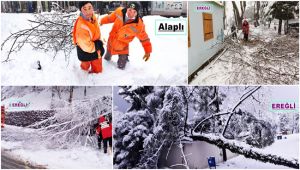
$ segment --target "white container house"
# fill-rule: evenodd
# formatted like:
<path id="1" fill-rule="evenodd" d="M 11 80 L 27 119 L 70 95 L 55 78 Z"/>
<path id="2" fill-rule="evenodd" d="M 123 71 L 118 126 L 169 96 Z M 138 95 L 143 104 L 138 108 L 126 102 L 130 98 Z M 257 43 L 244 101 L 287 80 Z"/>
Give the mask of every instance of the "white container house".
<path id="1" fill-rule="evenodd" d="M 222 43 L 224 39 L 224 7 L 221 3 L 213 1 L 203 1 L 199 2 L 195 1 L 190 1 L 188 4 L 189 28 L 188 33 L 189 31 L 188 38 L 188 56 L 189 54 L 188 69 L 189 79 L 193 77 L 193 76 L 202 66 L 219 52 L 223 47 Z"/>

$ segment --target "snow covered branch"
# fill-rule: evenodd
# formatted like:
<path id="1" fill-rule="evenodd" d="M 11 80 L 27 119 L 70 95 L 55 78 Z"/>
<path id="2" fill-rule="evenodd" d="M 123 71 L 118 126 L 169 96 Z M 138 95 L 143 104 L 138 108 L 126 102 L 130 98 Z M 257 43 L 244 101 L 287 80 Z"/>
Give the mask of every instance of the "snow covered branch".
<path id="1" fill-rule="evenodd" d="M 223 130 L 222 135 L 225 136 L 226 131 L 228 127 L 230 121 L 232 117 L 235 113 L 236 108 L 244 101 L 254 93 L 262 87 L 260 86 L 259 86 L 255 88 L 250 90 L 251 91 L 246 92 L 247 95 L 246 96 L 242 95 L 244 97 L 241 97 L 240 101 L 234 106 L 230 113 L 230 115 L 227 120 L 225 126 Z"/>
<path id="2" fill-rule="evenodd" d="M 65 56 L 65 60 L 67 61 L 69 57 L 71 52 L 75 47 L 72 43 L 72 38 L 71 34 L 72 34 L 73 23 L 75 22 L 77 14 L 75 13 L 67 14 L 59 12 L 48 13 L 36 14 L 34 20 L 27 20 L 30 22 L 31 28 L 27 28 L 13 33 L 6 38 L 1 45 L 2 52 L 6 45 L 10 45 L 9 50 L 6 59 L 2 62 L 6 62 L 10 60 L 10 56 L 12 52 L 16 52 L 23 48 L 25 44 L 30 44 L 34 50 L 41 50 L 45 52 L 49 51 L 54 52 L 54 59 L 58 52 L 62 51 Z"/>
<path id="3" fill-rule="evenodd" d="M 225 148 L 231 151 L 231 152 L 243 155 L 247 158 L 249 158 L 254 159 L 259 161 L 273 163 L 273 164 L 286 166 L 292 168 L 299 169 L 299 163 L 297 159 L 286 159 L 276 155 L 262 153 L 254 149 L 253 150 L 251 146 L 245 144 L 241 145 L 233 141 L 223 138 L 216 136 L 217 137 L 201 135 L 199 136 L 191 136 L 192 139 L 201 141 L 205 141 L 209 143 L 217 146 L 220 148 Z"/>
<path id="4" fill-rule="evenodd" d="M 36 128 L 43 141 L 50 147 L 54 147 L 67 148 L 73 145 L 81 145 L 85 146 L 89 145 L 96 146 L 96 139 L 91 136 L 95 135 L 92 133 L 94 125 L 98 120 L 100 114 L 111 114 L 111 98 L 104 96 L 93 99 L 85 100 L 73 100 L 72 105 L 67 105 L 61 109 L 57 109 L 55 114 L 47 119 L 28 126 L 32 128 Z"/>

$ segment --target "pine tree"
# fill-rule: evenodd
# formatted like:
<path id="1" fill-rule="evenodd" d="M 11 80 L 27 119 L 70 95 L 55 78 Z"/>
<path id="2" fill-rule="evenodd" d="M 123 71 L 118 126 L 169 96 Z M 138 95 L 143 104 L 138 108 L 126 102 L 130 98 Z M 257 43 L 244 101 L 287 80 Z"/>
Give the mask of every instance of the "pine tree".
<path id="1" fill-rule="evenodd" d="M 114 127 L 114 139 L 115 143 L 114 148 L 114 166 L 117 168 L 134 168 L 138 164 L 143 148 L 143 141 L 149 134 L 153 128 L 155 112 L 157 106 L 157 102 L 154 101 L 155 97 L 151 97 L 154 92 L 152 86 L 137 87 L 125 86 L 119 90 L 119 94 L 127 101 L 132 105 L 128 110 L 120 119 Z"/>
<path id="2" fill-rule="evenodd" d="M 141 161 L 139 163 L 139 168 L 148 168 L 146 169 L 158 168 L 157 165 L 160 154 L 163 148 L 168 147 L 175 141 L 179 139 L 182 134 L 183 136 L 184 122 L 185 117 L 184 112 L 184 104 L 183 97 L 181 93 L 181 89 L 178 87 L 170 87 L 166 92 L 163 102 L 163 106 L 159 113 L 159 115 L 152 134 L 147 137 L 144 142 L 144 149 L 142 155 Z"/>

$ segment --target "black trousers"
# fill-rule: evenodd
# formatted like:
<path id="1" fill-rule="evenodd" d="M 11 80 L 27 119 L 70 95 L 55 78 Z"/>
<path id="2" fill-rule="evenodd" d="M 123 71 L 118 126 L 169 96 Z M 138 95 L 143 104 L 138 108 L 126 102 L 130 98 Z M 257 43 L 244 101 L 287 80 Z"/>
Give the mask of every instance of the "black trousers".
<path id="1" fill-rule="evenodd" d="M 102 144 L 102 135 L 100 135 L 102 134 L 98 135 L 98 148 L 101 149 L 101 144 L 102 146 L 101 142 Z"/>
<path id="2" fill-rule="evenodd" d="M 103 144 L 104 149 L 104 153 L 107 153 L 107 143 L 109 143 L 109 146 L 112 147 L 112 137 L 104 139 L 103 138 L 103 142 L 104 146 Z"/>
<path id="3" fill-rule="evenodd" d="M 248 34 L 245 34 L 244 32 L 244 40 L 247 41 L 248 41 Z"/>

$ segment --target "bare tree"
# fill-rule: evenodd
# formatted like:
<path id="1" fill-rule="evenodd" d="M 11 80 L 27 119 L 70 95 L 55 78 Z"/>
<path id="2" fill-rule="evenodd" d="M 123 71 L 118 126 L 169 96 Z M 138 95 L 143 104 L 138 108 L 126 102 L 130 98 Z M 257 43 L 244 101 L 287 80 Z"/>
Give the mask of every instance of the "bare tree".
<path id="1" fill-rule="evenodd" d="M 240 6 L 241 12 L 239 12 L 239 9 L 235 1 L 232 1 L 233 8 L 235 17 L 235 21 L 238 28 L 239 29 L 243 28 L 242 27 L 242 22 L 244 15 L 246 7 L 246 1 L 240 1 Z"/>
<path id="2" fill-rule="evenodd" d="M 261 1 L 255 1 L 254 4 L 254 17 L 256 26 L 259 26 L 260 12 L 260 7 L 261 9 L 260 2 Z"/>

